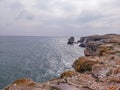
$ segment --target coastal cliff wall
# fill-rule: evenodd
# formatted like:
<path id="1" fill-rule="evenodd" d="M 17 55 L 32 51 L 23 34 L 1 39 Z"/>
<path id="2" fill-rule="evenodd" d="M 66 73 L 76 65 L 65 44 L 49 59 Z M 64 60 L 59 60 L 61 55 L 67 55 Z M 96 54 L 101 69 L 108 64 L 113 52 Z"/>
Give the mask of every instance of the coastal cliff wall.
<path id="1" fill-rule="evenodd" d="M 78 41 L 82 43 L 81 44 L 80 46 L 84 46 L 85 48 L 85 52 L 84 50 L 85 56 L 83 57 L 81 57 L 76 60 L 75 61 L 72 66 L 74 69 L 75 70 L 70 70 L 63 72 L 59 78 L 55 78 L 48 81 L 49 82 L 42 83 L 34 82 L 33 80 L 24 78 L 25 79 L 20 79 L 15 81 L 9 85 L 4 88 L 4 90 L 120 90 L 120 35 L 116 34 L 109 34 L 105 35 L 97 35 L 85 37 L 81 37 L 80 41 Z"/>

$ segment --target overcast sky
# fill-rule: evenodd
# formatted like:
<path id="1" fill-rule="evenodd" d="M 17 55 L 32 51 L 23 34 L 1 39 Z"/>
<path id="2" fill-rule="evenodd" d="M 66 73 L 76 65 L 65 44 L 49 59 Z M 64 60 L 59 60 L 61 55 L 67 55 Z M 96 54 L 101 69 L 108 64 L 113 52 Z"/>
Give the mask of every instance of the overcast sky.
<path id="1" fill-rule="evenodd" d="M 76 36 L 85 35 L 96 34 L 115 33 L 119 33 L 120 35 L 120 0 L 0 0 L 0 35 L 16 35 L 39 36 Z"/>

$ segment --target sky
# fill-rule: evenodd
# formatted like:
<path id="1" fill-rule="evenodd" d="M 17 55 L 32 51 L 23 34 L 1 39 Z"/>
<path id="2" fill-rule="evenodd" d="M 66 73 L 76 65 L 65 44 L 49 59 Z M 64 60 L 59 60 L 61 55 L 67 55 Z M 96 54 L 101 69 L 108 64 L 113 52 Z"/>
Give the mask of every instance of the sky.
<path id="1" fill-rule="evenodd" d="M 85 35 L 100 34 L 115 33 L 120 34 L 120 0 L 0 0 L 0 35 L 9 35 L 28 36 L 78 36 Z"/>

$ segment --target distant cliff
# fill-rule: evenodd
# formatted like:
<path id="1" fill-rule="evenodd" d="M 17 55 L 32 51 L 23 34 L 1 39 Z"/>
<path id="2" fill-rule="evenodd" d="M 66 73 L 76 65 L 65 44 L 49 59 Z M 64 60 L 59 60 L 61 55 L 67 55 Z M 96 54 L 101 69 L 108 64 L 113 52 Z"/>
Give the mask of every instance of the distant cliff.
<path id="1" fill-rule="evenodd" d="M 80 41 L 78 41 L 82 44 L 79 46 L 85 47 L 85 56 L 83 57 L 81 57 L 76 60 L 75 61 L 72 66 L 74 69 L 75 70 L 70 70 L 63 72 L 59 78 L 55 78 L 50 80 L 47 82 L 43 83 L 39 83 L 35 82 L 30 79 L 20 79 L 15 81 L 6 87 L 5 88 L 4 90 L 120 90 L 120 35 L 116 34 L 108 34 L 106 35 L 97 35 L 85 37 L 81 37 Z"/>

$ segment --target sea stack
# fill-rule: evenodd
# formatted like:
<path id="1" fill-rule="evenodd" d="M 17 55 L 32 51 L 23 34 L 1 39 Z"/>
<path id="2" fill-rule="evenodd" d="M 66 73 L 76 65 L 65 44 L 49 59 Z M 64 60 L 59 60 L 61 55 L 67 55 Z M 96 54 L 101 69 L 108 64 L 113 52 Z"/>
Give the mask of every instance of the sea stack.
<path id="1" fill-rule="evenodd" d="M 71 36 L 68 40 L 67 44 L 73 45 L 74 41 L 75 40 L 73 36 Z"/>

